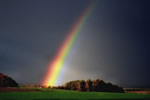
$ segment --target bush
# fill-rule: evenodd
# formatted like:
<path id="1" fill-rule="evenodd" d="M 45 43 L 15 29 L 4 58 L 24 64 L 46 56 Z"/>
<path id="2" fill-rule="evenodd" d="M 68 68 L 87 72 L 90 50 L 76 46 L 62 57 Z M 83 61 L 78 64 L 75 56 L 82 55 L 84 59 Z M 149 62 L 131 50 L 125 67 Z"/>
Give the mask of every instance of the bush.
<path id="1" fill-rule="evenodd" d="M 9 77 L 5 74 L 0 73 L 0 87 L 18 87 L 18 83 L 17 85 L 16 81 Z"/>

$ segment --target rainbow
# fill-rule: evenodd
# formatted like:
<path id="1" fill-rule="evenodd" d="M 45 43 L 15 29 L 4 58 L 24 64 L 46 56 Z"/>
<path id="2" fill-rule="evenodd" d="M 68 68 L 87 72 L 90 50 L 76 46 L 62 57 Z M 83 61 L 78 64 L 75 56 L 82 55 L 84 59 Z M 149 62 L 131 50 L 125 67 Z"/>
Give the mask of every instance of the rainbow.
<path id="1" fill-rule="evenodd" d="M 89 16 L 95 7 L 96 3 L 95 2 L 91 2 L 88 6 L 84 11 L 82 14 L 76 22 L 71 30 L 65 40 L 61 46 L 58 50 L 57 54 L 53 60 L 49 63 L 47 72 L 45 77 L 44 78 L 44 79 L 41 84 L 41 85 L 46 87 L 51 86 L 51 87 L 54 86 L 58 77 L 60 72 L 64 65 L 64 63 L 75 41 L 81 30 L 83 26 L 87 20 Z"/>

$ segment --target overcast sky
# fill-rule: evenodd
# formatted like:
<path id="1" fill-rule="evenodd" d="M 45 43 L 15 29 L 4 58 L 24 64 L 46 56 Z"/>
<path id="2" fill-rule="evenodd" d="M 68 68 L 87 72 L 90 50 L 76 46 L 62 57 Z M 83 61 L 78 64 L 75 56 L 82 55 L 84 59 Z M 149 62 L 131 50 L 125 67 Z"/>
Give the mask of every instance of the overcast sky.
<path id="1" fill-rule="evenodd" d="M 68 81 L 79 79 L 94 79 L 98 78 L 102 79 L 107 82 L 111 82 L 118 85 L 125 87 L 150 87 L 150 81 L 148 77 L 150 74 L 150 6 L 149 8 L 150 3 L 149 0 L 96 0 L 96 7 L 83 27 L 65 62 L 65 66 L 62 68 L 60 77 L 57 81 L 57 85 L 62 84 Z M 13 78 L 19 83 L 38 84 L 42 81 L 47 70 L 47 64 L 53 59 L 56 54 L 58 49 L 63 42 L 69 31 L 88 5 L 91 0 L 1 0 L 0 3 L 0 73 L 4 73 L 7 74 Z"/>

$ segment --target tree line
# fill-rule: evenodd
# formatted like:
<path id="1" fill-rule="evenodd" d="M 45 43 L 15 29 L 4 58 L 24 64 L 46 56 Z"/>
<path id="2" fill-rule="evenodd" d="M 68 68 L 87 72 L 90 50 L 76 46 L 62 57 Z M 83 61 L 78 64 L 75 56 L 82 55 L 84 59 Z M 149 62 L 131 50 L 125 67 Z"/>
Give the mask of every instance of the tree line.
<path id="1" fill-rule="evenodd" d="M 102 92 L 117 92 L 124 93 L 124 92 L 123 88 L 116 85 L 114 85 L 110 83 L 106 83 L 102 80 L 98 79 L 94 80 L 85 80 L 87 81 L 83 80 L 77 80 L 68 82 L 61 86 L 55 87 L 56 88 L 61 89 L 72 90 L 83 91 L 87 91 L 91 92 L 89 91 Z"/>

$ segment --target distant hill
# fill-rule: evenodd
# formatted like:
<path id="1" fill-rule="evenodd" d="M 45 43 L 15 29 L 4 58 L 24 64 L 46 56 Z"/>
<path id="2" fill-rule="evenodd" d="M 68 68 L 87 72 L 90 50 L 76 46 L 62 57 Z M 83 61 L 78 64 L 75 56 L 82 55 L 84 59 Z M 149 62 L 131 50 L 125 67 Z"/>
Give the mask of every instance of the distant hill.
<path id="1" fill-rule="evenodd" d="M 99 79 L 95 80 L 85 80 L 87 81 L 81 80 L 71 81 L 66 83 L 65 85 L 61 86 L 60 86 L 57 88 L 64 89 L 72 90 L 83 91 L 87 91 L 91 92 L 89 91 L 102 92 L 117 92 L 124 93 L 124 92 L 123 88 L 116 85 L 114 85 L 110 83 L 106 83 L 102 80 Z"/>
<path id="2" fill-rule="evenodd" d="M 7 75 L 5 74 L 0 73 L 0 87 L 18 87 L 18 83 Z"/>

